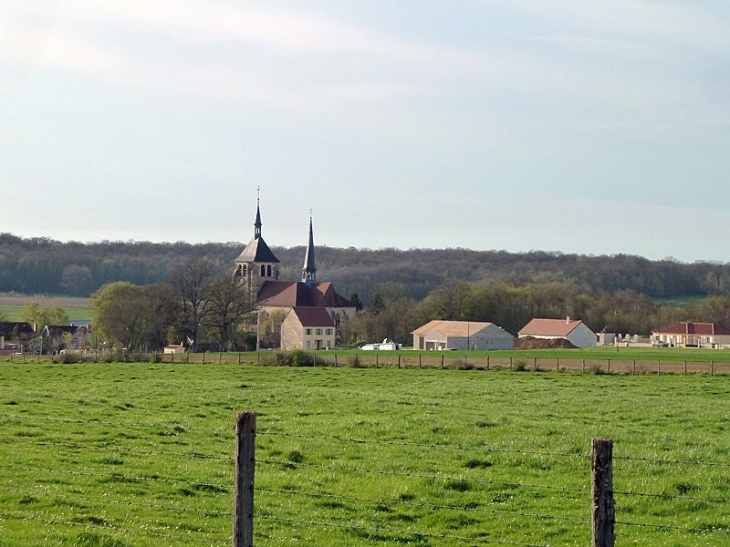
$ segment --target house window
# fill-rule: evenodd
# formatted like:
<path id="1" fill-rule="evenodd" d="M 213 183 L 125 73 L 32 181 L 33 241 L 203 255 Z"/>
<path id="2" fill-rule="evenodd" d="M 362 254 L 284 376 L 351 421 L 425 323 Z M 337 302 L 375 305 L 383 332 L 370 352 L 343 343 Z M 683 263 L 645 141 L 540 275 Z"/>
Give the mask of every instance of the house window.
<path id="1" fill-rule="evenodd" d="M 329 350 L 331 347 L 331 340 L 327 340 L 326 342 L 326 346 Z"/>
<path id="2" fill-rule="evenodd" d="M 261 265 L 260 271 L 260 275 L 261 277 L 265 277 L 266 269 L 265 265 Z"/>
<path id="3" fill-rule="evenodd" d="M 271 277 L 272 273 L 271 265 L 268 265 L 267 268 L 267 277 Z"/>
<path id="4" fill-rule="evenodd" d="M 321 328 L 317 328 L 316 331 L 316 335 L 320 335 L 322 334 L 322 330 Z"/>
<path id="5" fill-rule="evenodd" d="M 327 328 L 326 331 L 326 335 L 330 335 L 332 334 L 332 330 L 331 328 Z"/>
<path id="6" fill-rule="evenodd" d="M 305 330 L 305 334 L 307 335 L 311 335 L 311 328 L 306 328 Z"/>
<path id="7" fill-rule="evenodd" d="M 311 342 L 312 341 L 308 340 L 306 342 L 306 349 L 311 349 Z"/>

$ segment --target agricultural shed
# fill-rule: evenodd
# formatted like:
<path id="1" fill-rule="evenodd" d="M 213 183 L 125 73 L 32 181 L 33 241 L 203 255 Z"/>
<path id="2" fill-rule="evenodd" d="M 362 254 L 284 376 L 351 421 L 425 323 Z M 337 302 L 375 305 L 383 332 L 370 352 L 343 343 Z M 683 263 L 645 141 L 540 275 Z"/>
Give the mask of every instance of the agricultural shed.
<path id="1" fill-rule="evenodd" d="M 315 350 L 333 348 L 335 344 L 335 323 L 326 308 L 320 307 L 295 306 L 289 311 L 281 325 L 281 349 L 290 351 L 297 349 Z"/>
<path id="2" fill-rule="evenodd" d="M 514 336 L 493 323 L 484 322 L 433 320 L 412 332 L 414 349 L 427 350 L 481 350 L 512 349 L 514 344 Z"/>
<path id="3" fill-rule="evenodd" d="M 169 344 L 165 346 L 163 350 L 164 354 L 181 354 L 185 353 L 185 347 L 181 344 Z"/>
<path id="4" fill-rule="evenodd" d="M 518 332 L 518 337 L 521 338 L 531 337 L 541 339 L 557 339 L 562 338 L 567 340 L 576 347 L 594 347 L 597 343 L 597 335 L 580 320 L 572 320 L 569 316 L 565 319 L 556 319 L 534 318 Z"/>
<path id="5" fill-rule="evenodd" d="M 703 323 L 679 322 L 668 326 L 652 331 L 652 340 L 661 341 L 665 342 L 670 346 L 701 347 L 705 346 L 714 347 L 730 346 L 730 329 L 713 323 Z"/>

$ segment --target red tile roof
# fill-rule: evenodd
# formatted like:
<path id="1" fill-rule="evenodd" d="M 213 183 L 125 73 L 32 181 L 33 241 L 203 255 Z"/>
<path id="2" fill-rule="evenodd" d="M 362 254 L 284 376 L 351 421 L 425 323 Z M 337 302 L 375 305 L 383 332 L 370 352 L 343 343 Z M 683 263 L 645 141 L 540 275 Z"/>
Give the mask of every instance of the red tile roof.
<path id="1" fill-rule="evenodd" d="M 311 285 L 301 282 L 266 281 L 258 293 L 257 304 L 263 306 L 284 307 L 307 306 L 334 307 L 355 307 L 352 302 L 336 293 L 332 283 L 316 283 Z"/>
<path id="2" fill-rule="evenodd" d="M 569 335 L 575 328 L 582 324 L 582 320 L 556 319 L 552 319 L 534 318 L 524 327 L 518 333 L 519 336 L 542 336 L 565 337 Z"/>
<path id="3" fill-rule="evenodd" d="M 485 322 L 437 320 L 433 320 L 428 323 L 423 325 L 411 333 L 420 336 L 424 336 L 433 331 L 437 331 L 446 336 L 466 337 L 470 335 L 474 336 L 492 324 Z"/>
<path id="4" fill-rule="evenodd" d="M 674 334 L 697 335 L 707 336 L 720 335 L 730 335 L 730 329 L 713 323 L 703 323 L 679 322 L 653 331 L 654 334 Z"/>

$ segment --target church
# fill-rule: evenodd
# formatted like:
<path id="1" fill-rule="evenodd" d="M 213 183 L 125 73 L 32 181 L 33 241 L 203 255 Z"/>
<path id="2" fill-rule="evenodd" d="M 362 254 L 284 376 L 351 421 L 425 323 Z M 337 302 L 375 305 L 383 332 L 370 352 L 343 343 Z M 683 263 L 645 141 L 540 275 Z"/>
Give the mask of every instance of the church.
<path id="1" fill-rule="evenodd" d="M 247 287 L 250 301 L 254 302 L 260 316 L 275 317 L 281 321 L 281 350 L 303 349 L 308 350 L 335 348 L 338 332 L 354 318 L 356 307 L 351 301 L 337 293 L 331 282 L 317 282 L 312 218 L 310 214 L 308 241 L 302 269 L 301 281 L 279 281 L 279 261 L 262 237 L 262 226 L 259 201 L 257 201 L 253 238 L 235 260 L 234 279 Z"/>

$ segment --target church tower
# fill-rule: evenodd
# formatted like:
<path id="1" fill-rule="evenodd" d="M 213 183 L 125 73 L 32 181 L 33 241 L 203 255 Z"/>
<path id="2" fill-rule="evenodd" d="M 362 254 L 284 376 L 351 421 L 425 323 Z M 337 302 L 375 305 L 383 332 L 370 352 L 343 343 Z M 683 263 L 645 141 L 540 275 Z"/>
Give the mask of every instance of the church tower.
<path id="1" fill-rule="evenodd" d="M 249 288 L 249 295 L 253 303 L 265 281 L 277 281 L 279 276 L 279 262 L 262 237 L 261 230 L 262 225 L 260 212 L 259 199 L 257 196 L 257 206 L 253 237 L 245 248 L 235 261 L 233 278 Z"/>
<path id="2" fill-rule="evenodd" d="M 316 283 L 316 272 L 315 259 L 314 246 L 312 222 L 312 217 L 310 211 L 309 234 L 308 244 L 306 250 L 302 272 L 302 281 L 308 285 L 312 285 Z"/>

